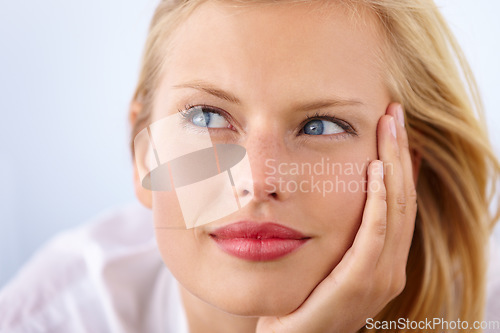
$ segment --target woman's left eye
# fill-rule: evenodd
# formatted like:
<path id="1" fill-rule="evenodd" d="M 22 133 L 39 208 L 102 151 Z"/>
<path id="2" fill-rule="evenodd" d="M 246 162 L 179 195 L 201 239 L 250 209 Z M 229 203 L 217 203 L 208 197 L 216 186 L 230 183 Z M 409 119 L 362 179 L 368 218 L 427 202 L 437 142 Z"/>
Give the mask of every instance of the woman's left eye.
<path id="1" fill-rule="evenodd" d="M 231 126 L 224 116 L 217 112 L 213 111 L 206 107 L 200 106 L 190 107 L 186 112 L 191 122 L 196 126 L 210 128 L 228 128 Z"/>
<path id="2" fill-rule="evenodd" d="M 328 135 L 341 133 L 346 132 L 340 125 L 332 121 L 320 119 L 314 119 L 307 122 L 304 126 L 302 130 L 304 134 L 311 135 Z"/>

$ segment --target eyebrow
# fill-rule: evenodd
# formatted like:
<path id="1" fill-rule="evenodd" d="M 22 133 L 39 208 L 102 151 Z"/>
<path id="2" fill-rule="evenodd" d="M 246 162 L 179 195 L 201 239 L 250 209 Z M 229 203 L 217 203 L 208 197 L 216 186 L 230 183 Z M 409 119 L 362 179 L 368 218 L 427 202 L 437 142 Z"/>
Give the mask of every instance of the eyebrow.
<path id="1" fill-rule="evenodd" d="M 208 83 L 201 81 L 194 81 L 192 82 L 184 83 L 173 86 L 175 88 L 190 88 L 202 91 L 209 94 L 224 100 L 231 102 L 235 104 L 241 104 L 241 101 L 234 95 L 230 93 L 216 87 Z"/>
<path id="2" fill-rule="evenodd" d="M 361 106 L 365 104 L 358 100 L 349 99 L 331 98 L 333 99 L 328 99 L 316 101 L 298 105 L 293 108 L 302 111 L 308 111 L 320 109 L 336 107 L 351 106 Z"/>
<path id="3" fill-rule="evenodd" d="M 190 88 L 205 92 L 218 98 L 240 105 L 243 103 L 233 94 L 218 88 L 212 84 L 202 81 L 193 81 L 191 82 L 174 85 L 173 88 Z M 292 109 L 303 111 L 308 111 L 331 107 L 354 106 L 360 106 L 365 104 L 357 99 L 344 99 L 336 97 L 335 98 L 331 98 L 295 105 Z"/>

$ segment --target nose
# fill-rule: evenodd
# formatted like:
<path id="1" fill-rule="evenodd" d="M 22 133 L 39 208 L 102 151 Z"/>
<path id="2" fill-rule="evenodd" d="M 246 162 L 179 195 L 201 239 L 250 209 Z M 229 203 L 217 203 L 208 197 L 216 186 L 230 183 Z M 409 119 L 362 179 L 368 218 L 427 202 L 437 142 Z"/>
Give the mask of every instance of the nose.
<path id="1" fill-rule="evenodd" d="M 277 167 L 282 161 L 286 160 L 288 153 L 284 142 L 283 135 L 279 135 L 277 131 L 273 133 L 272 129 L 265 129 L 262 125 L 259 130 L 253 131 L 249 131 L 245 139 L 244 144 L 247 154 L 251 171 L 247 174 L 251 175 L 251 179 L 248 177 L 236 185 L 236 191 L 239 198 L 245 201 L 252 200 L 256 202 L 271 201 L 282 201 L 287 199 L 290 195 L 282 185 L 288 180 L 278 174 Z"/>

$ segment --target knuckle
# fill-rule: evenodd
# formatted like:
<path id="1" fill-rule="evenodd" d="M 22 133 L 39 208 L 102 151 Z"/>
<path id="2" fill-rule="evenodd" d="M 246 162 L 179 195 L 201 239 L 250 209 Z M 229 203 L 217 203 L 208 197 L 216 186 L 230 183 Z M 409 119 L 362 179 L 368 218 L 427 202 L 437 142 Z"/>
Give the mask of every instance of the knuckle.
<path id="1" fill-rule="evenodd" d="M 407 278 L 406 273 L 404 270 L 400 270 L 402 271 L 398 273 L 393 276 L 391 287 L 391 294 L 395 297 L 396 297 L 402 293 L 405 288 Z"/>
<path id="2" fill-rule="evenodd" d="M 413 187 L 409 190 L 409 194 L 406 197 L 407 204 L 410 209 L 410 213 L 414 215 L 417 211 L 418 201 L 417 193 L 414 187 Z"/>
<path id="3" fill-rule="evenodd" d="M 408 192 L 407 196 L 407 200 L 408 202 L 416 205 L 417 203 L 417 194 L 416 190 L 414 186 L 411 186 L 411 187 Z"/>
<path id="4" fill-rule="evenodd" d="M 397 195 L 395 203 L 396 203 L 396 207 L 399 213 L 401 214 L 405 214 L 407 205 L 407 199 L 405 195 Z"/>
<path id="5" fill-rule="evenodd" d="M 384 274 L 381 271 L 380 273 L 376 275 L 373 282 L 372 287 L 373 292 L 378 298 L 385 299 L 388 297 L 392 297 L 392 279 L 390 275 Z"/>
<path id="6" fill-rule="evenodd" d="M 396 158 L 396 159 L 400 159 L 401 157 L 401 153 L 400 148 L 396 147 L 394 147 L 393 150 L 394 150 L 394 154 Z"/>
<path id="7" fill-rule="evenodd" d="M 385 189 L 382 189 L 380 190 L 376 192 L 375 191 L 375 195 L 378 200 L 385 201 L 387 200 L 387 195 Z"/>
<path id="8" fill-rule="evenodd" d="M 414 185 L 412 181 L 409 185 L 410 185 L 407 192 L 408 192 L 408 197 L 415 198 L 416 200 L 417 196 L 417 193 L 415 185 Z"/>
<path id="9" fill-rule="evenodd" d="M 405 135 L 402 135 L 401 138 L 401 146 L 403 150 L 404 151 L 408 151 L 410 150 L 408 138 L 407 134 L 405 132 Z"/>
<path id="10" fill-rule="evenodd" d="M 385 237 L 387 230 L 387 226 L 386 219 L 384 218 L 380 218 L 376 223 L 375 228 L 374 226 L 375 236 L 384 237 Z"/>

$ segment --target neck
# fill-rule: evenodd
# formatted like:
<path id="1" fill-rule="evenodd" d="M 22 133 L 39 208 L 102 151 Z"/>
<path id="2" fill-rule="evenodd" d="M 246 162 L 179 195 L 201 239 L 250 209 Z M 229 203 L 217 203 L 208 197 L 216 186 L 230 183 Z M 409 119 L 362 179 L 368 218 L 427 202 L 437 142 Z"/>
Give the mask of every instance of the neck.
<path id="1" fill-rule="evenodd" d="M 185 310 L 190 333 L 232 333 L 236 332 L 247 333 L 254 333 L 257 325 L 258 317 L 246 317 L 233 315 L 216 308 L 211 305 L 206 303 L 190 293 L 179 284 L 179 288 L 183 305 Z"/>

